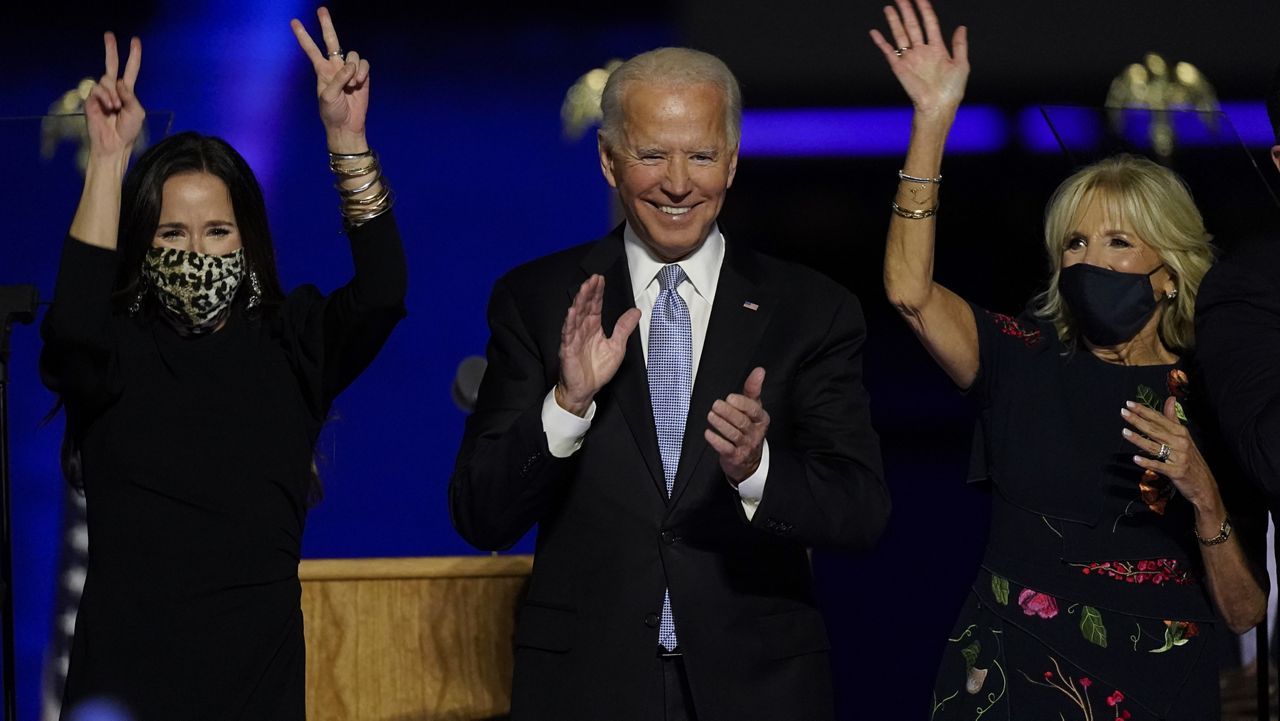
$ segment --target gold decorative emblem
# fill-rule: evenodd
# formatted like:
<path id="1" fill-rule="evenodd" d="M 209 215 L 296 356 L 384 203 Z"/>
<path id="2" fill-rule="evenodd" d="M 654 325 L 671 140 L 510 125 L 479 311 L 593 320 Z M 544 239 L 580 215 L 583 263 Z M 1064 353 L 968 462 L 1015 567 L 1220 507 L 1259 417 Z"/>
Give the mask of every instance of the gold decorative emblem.
<path id="1" fill-rule="evenodd" d="M 1116 132 L 1122 133 L 1126 121 L 1123 109 L 1147 109 L 1151 111 L 1148 133 L 1155 154 L 1164 161 L 1170 157 L 1177 142 L 1176 132 L 1172 123 L 1170 111 L 1185 110 L 1200 111 L 1199 121 L 1211 130 L 1217 130 L 1218 120 L 1216 113 L 1220 108 L 1215 91 L 1203 74 L 1192 63 L 1180 61 L 1172 66 L 1160 55 L 1153 52 L 1146 55 L 1143 62 L 1132 64 L 1112 81 L 1106 102 L 1111 122 Z"/>
<path id="2" fill-rule="evenodd" d="M 96 82 L 93 78 L 87 77 L 80 80 L 76 87 L 64 93 L 51 104 L 41 124 L 41 157 L 46 160 L 52 159 L 63 142 L 75 143 L 77 148 L 75 158 L 78 171 L 83 175 L 87 166 L 89 149 L 87 128 L 84 114 L 84 102 L 89 96 Z M 134 156 L 140 153 L 149 145 L 145 123 L 134 146 Z"/>
<path id="3" fill-rule="evenodd" d="M 564 136 L 570 140 L 578 140 L 592 126 L 600 122 L 602 116 L 601 109 L 601 98 L 604 87 L 610 75 L 622 64 L 622 60 L 612 59 L 602 68 L 594 68 L 583 75 L 568 89 L 560 111 Z"/>

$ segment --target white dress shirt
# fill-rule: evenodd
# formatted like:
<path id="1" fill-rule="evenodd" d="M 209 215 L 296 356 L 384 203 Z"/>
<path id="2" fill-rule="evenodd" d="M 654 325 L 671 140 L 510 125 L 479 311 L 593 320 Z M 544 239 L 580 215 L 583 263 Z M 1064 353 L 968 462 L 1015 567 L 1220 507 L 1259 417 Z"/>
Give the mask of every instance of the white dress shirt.
<path id="1" fill-rule="evenodd" d="M 676 290 L 688 307 L 691 321 L 693 378 L 697 380 L 697 373 L 725 250 L 724 238 L 716 225 L 701 246 L 691 255 L 678 262 L 687 278 Z M 667 264 L 656 257 L 628 225 L 624 231 L 624 247 L 628 264 L 635 305 L 642 313 L 638 329 L 644 354 L 647 361 L 650 315 L 660 289 L 656 274 Z M 555 401 L 554 386 L 544 399 L 541 416 L 551 455 L 561 458 L 568 457 L 579 449 L 594 417 L 596 407 L 593 401 L 583 418 L 560 407 Z M 767 439 L 763 445 L 760 463 L 756 471 L 736 487 L 748 519 L 752 518 L 762 498 L 769 465 L 769 449 Z"/>

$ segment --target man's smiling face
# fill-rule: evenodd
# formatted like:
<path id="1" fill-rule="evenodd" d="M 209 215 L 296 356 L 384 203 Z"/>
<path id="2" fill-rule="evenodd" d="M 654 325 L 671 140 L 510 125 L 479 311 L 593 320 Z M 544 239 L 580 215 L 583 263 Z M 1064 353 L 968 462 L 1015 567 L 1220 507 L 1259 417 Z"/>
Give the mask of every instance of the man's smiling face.
<path id="1" fill-rule="evenodd" d="M 621 136 L 612 148 L 602 137 L 599 146 L 602 169 L 610 185 L 616 188 L 629 224 L 655 255 L 667 263 L 681 260 L 699 248 L 714 224 L 734 176 L 738 157 L 737 148 L 729 146 L 726 124 L 726 102 L 721 90 L 713 84 L 675 85 L 651 82 L 635 82 L 624 89 Z"/>

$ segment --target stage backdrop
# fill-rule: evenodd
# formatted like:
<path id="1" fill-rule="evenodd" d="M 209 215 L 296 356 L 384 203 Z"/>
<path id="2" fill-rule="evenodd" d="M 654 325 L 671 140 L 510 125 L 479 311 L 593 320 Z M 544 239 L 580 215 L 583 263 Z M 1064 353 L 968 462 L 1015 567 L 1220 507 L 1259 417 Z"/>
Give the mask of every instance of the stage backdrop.
<path id="1" fill-rule="evenodd" d="M 600 236 L 610 228 L 610 194 L 598 170 L 594 137 L 565 140 L 558 115 L 565 92 L 582 72 L 661 44 L 694 42 L 721 51 L 743 69 L 748 110 L 773 105 L 900 103 L 864 31 L 882 22 L 878 3 L 853 4 L 831 17 L 818 7 L 792 12 L 772 36 L 775 3 L 747 3 L 735 25 L 720 24 L 725 3 L 656 3 L 633 9 L 565 1 L 499 9 L 499 3 L 406 11 L 397 3 L 337 3 L 332 6 L 345 49 L 357 49 L 374 64 L 369 136 L 395 189 L 410 265 L 409 315 L 369 371 L 339 399 L 320 448 L 326 497 L 310 516 L 303 550 L 308 558 L 473 554 L 449 526 L 445 490 L 465 417 L 449 396 L 459 361 L 485 350 L 484 310 L 493 280 L 522 261 Z M 891 138 L 845 155 L 840 151 L 744 157 L 724 214 L 730 240 L 811 264 L 851 287 L 863 300 L 868 321 L 867 376 L 895 503 L 894 519 L 878 551 L 868 556 L 815 552 L 821 602 L 828 612 L 842 719 L 923 712 L 936 662 L 985 538 L 985 498 L 964 484 L 970 426 L 967 406 L 886 305 L 878 278 L 882 247 L 900 151 Z M 173 111 L 173 131 L 192 129 L 225 137 L 247 157 L 264 185 L 285 286 L 313 283 L 328 291 L 347 281 L 350 265 L 315 107 L 313 77 L 287 26 L 292 15 L 315 27 L 313 7 L 301 1 L 150 2 L 63 9 L 26 8 L 9 24 L 6 46 L 19 65 L 0 86 L 0 116 L 37 116 L 82 77 L 101 73 L 101 30 L 142 35 L 146 49 L 138 92 L 148 109 Z M 1038 226 L 1045 197 L 1069 167 L 1060 155 L 1022 136 L 1020 119 L 1038 101 L 1099 103 L 1112 74 L 1167 38 L 1177 41 L 1175 59 L 1198 60 L 1183 30 L 1148 30 L 1130 46 L 1086 43 L 1088 53 L 1114 56 L 1083 71 L 1068 55 L 1034 75 L 1004 72 L 1004 85 L 984 79 L 1021 62 L 990 23 L 959 15 L 970 6 L 948 3 L 943 17 L 970 23 L 975 44 L 975 105 L 988 104 L 990 125 L 948 159 L 938 270 L 943 281 L 992 308 L 1015 313 L 1044 278 Z M 11 394 L 20 719 L 38 717 L 40 671 L 52 634 L 66 623 L 52 612 L 64 488 L 55 463 L 62 419 L 40 425 L 55 400 L 37 382 L 38 337 L 32 326 L 14 332 Z M 71 148 L 63 146 L 40 172 L 52 180 L 32 186 L 19 166 L 2 181 L 7 237 L 0 244 L 0 284 L 35 283 L 47 298 L 56 272 L 56 253 L 79 195 Z M 1222 34 L 1205 52 L 1255 59 L 1267 22 Z M 872 117 L 839 131 L 846 137 L 905 136 L 905 108 Z M 1222 80 L 1256 111 L 1257 98 L 1238 89 L 1260 88 L 1271 71 L 1255 68 Z M 1061 37 L 1061 16 L 1021 18 L 1019 37 Z M 985 3 L 974 15 L 999 16 L 997 4 Z M 37 148 L 38 132 L 13 141 Z"/>

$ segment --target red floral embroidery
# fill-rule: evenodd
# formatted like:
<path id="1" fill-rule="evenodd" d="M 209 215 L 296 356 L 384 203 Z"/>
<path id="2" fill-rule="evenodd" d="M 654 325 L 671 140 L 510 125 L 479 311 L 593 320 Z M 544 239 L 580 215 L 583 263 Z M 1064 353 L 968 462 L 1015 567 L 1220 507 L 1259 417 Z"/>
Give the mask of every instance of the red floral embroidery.
<path id="1" fill-rule="evenodd" d="M 1047 594 L 1037 592 L 1025 588 L 1019 593 L 1018 602 L 1026 616 L 1038 616 L 1043 619 L 1050 619 L 1056 616 L 1058 612 L 1058 607 L 1055 599 Z"/>
<path id="2" fill-rule="evenodd" d="M 1198 635 L 1198 623 L 1191 621 L 1178 621 L 1164 620 L 1165 626 L 1178 633 L 1181 638 L 1191 638 Z"/>
<path id="3" fill-rule="evenodd" d="M 1043 682 L 1033 678 L 1021 669 L 1017 669 L 1024 679 L 1032 684 L 1054 690 L 1062 694 L 1072 703 L 1082 711 L 1085 720 L 1103 717 L 1094 713 L 1093 700 L 1089 695 L 1089 689 L 1094 683 L 1090 678 L 1082 676 L 1078 681 L 1073 681 L 1068 674 L 1064 674 L 1056 658 L 1050 656 L 1049 660 L 1056 671 L 1047 670 L 1043 672 Z M 1105 698 L 1107 705 L 1113 709 L 1112 713 L 1117 721 L 1131 718 L 1130 712 L 1121 708 L 1120 704 L 1126 699 L 1124 695 L 1118 688 Z M 1083 692 L 1076 689 L 1075 684 L 1079 685 Z M 1106 718 L 1113 717 L 1108 714 Z"/>
<path id="4" fill-rule="evenodd" d="M 1175 559 L 1153 559 L 1153 560 L 1097 562 L 1084 564 L 1070 564 L 1080 568 L 1085 575 L 1094 574 L 1131 583 L 1161 585 L 1167 583 L 1179 585 L 1188 585 L 1196 583 L 1195 577 L 1188 571 L 1180 567 L 1180 563 Z"/>
<path id="5" fill-rule="evenodd" d="M 1029 347 L 1035 346 L 1041 339 L 1041 334 L 1039 330 L 1025 327 L 1014 318 L 1007 315 L 986 311 L 987 315 L 996 323 L 1001 333 L 1020 339 Z"/>
<path id="6" fill-rule="evenodd" d="M 1189 379 L 1186 373 L 1180 369 L 1174 369 L 1168 372 L 1167 381 L 1167 389 L 1169 393 L 1179 399 L 1185 399 L 1187 394 L 1187 390 L 1189 383 Z"/>

